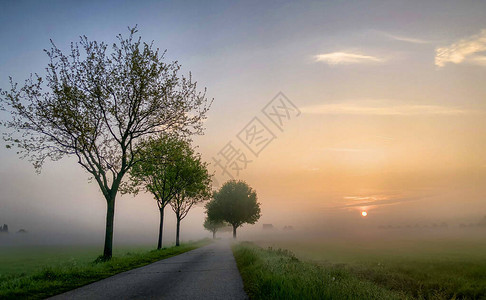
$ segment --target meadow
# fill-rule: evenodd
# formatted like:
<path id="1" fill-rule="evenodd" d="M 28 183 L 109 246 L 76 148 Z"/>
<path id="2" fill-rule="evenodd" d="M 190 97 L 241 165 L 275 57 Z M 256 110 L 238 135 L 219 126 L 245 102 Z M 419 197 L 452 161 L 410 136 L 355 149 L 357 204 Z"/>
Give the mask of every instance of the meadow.
<path id="1" fill-rule="evenodd" d="M 455 238 L 447 237 L 433 238 L 429 237 L 423 238 L 403 236 L 399 237 L 364 240 L 343 239 L 335 238 L 326 240 L 317 238 L 305 239 L 259 240 L 254 242 L 262 248 L 254 253 L 262 261 L 267 261 L 264 270 L 273 268 L 287 270 L 295 268 L 287 265 L 277 267 L 267 258 L 272 255 L 285 252 L 295 257 L 299 264 L 304 264 L 309 268 L 317 267 L 322 274 L 318 275 L 322 280 L 324 274 L 340 273 L 349 286 L 356 285 L 355 281 L 368 284 L 364 288 L 373 290 L 377 288 L 385 290 L 402 299 L 486 299 L 486 241 L 476 237 L 464 238 Z M 342 294 L 338 291 L 331 297 L 309 297 L 312 298 L 323 298 L 340 299 Z M 385 299 L 391 297 L 371 296 L 367 294 L 359 298 L 375 299 L 380 298 Z M 321 287 L 326 280 L 315 283 Z M 303 287 L 303 282 L 295 285 Z M 286 281 L 283 274 L 280 280 Z M 301 274 L 302 278 L 310 275 Z M 310 287 L 312 291 L 318 287 Z"/>
<path id="2" fill-rule="evenodd" d="M 361 280 L 346 270 L 339 268 L 322 267 L 312 263 L 299 260 L 292 252 L 284 249 L 262 248 L 254 244 L 247 242 L 233 245 L 233 252 L 244 283 L 244 287 L 250 299 L 369 299 L 401 299 L 400 294 L 379 286 L 368 281 Z"/>
<path id="3" fill-rule="evenodd" d="M 44 246 L 0 247 L 0 299 L 16 299 L 21 298 L 40 299 L 55 295 L 128 270 L 146 265 L 150 263 L 195 249 L 211 242 L 210 240 L 206 239 L 196 242 L 190 242 L 177 247 L 170 247 L 159 250 L 151 250 L 154 246 L 128 246 L 115 248 L 112 260 L 105 262 L 96 261 L 101 252 L 100 247 L 78 246 Z"/>

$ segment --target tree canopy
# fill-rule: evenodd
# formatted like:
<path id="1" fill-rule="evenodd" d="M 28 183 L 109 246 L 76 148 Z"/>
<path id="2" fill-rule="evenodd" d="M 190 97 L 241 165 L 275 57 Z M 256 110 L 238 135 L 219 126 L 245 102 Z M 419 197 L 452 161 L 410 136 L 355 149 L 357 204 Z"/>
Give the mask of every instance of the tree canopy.
<path id="1" fill-rule="evenodd" d="M 123 187 L 123 192 L 129 192 L 136 194 L 142 189 L 152 194 L 156 200 L 160 215 L 158 242 L 157 248 L 160 249 L 162 245 L 164 214 L 164 209 L 175 197 L 179 191 L 180 177 L 184 175 L 184 170 L 186 161 L 193 152 L 189 142 L 176 136 L 168 135 L 163 135 L 156 137 L 151 137 L 138 145 L 139 148 L 137 153 L 139 162 L 130 169 L 130 181 Z"/>
<path id="2" fill-rule="evenodd" d="M 246 182 L 242 181 L 231 180 L 222 185 L 219 191 L 215 192 L 211 201 L 206 204 L 206 210 L 208 218 L 213 222 L 224 221 L 232 225 L 233 229 L 233 235 L 236 239 L 236 229 L 246 223 L 253 224 L 257 222 L 260 217 L 260 205 L 257 201 L 257 194 Z"/>
<path id="3" fill-rule="evenodd" d="M 10 113 L 11 118 L 2 124 L 8 130 L 3 134 L 8 147 L 18 147 L 21 157 L 29 158 L 38 172 L 46 159 L 57 160 L 65 156 L 75 156 L 78 162 L 92 177 L 97 183 L 107 202 L 107 212 L 104 257 L 110 258 L 112 253 L 113 225 L 115 198 L 125 174 L 138 162 L 137 145 L 149 136 L 165 133 L 182 135 L 201 134 L 203 130 L 203 123 L 211 103 L 205 96 L 205 90 L 200 93 L 190 75 L 186 77 L 179 74 L 180 66 L 177 62 L 165 63 L 163 54 L 150 43 L 142 42 L 140 37 L 136 38 L 137 30 L 132 27 L 127 38 L 118 34 L 117 41 L 110 46 L 103 42 L 91 41 L 84 35 L 78 43 L 71 43 L 70 51 L 66 54 L 52 42 L 52 48 L 45 51 L 49 59 L 45 76 L 31 75 L 21 87 L 10 78 L 11 88 L 7 90 L 0 90 L 0 107 Z"/>
<path id="4" fill-rule="evenodd" d="M 186 144 L 185 153 L 178 162 L 178 169 L 180 176 L 178 176 L 175 189 L 176 193 L 174 199 L 169 203 L 176 216 L 177 223 L 176 226 L 176 245 L 179 246 L 180 228 L 180 221 L 185 218 L 192 207 L 196 204 L 210 199 L 211 195 L 211 176 L 208 171 L 206 162 L 203 162 L 201 156 L 192 149 L 189 144 Z"/>
<path id="5" fill-rule="evenodd" d="M 217 238 L 216 237 L 216 232 L 221 229 L 225 228 L 229 226 L 228 224 L 222 221 L 218 221 L 212 220 L 207 217 L 206 216 L 205 222 L 204 220 L 203 226 L 206 230 L 210 231 L 213 235 L 213 239 Z"/>

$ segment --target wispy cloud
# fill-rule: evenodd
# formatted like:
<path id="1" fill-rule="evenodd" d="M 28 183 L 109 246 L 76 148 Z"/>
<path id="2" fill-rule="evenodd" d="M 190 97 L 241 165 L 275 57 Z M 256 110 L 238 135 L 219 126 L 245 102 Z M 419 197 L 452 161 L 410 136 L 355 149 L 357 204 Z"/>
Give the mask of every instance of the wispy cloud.
<path id="1" fill-rule="evenodd" d="M 303 113 L 310 114 L 333 115 L 378 115 L 385 116 L 389 115 L 402 116 L 427 115 L 460 115 L 474 112 L 472 111 L 459 108 L 435 105 L 427 105 L 409 104 L 405 105 L 401 104 L 394 104 L 387 100 L 379 101 L 358 101 L 330 104 L 313 105 L 300 108 Z"/>
<path id="2" fill-rule="evenodd" d="M 403 36 L 391 34 L 385 32 L 381 32 L 383 35 L 391 39 L 404 42 L 418 44 L 429 44 L 433 42 L 431 41 L 425 40 L 416 38 Z"/>
<path id="3" fill-rule="evenodd" d="M 385 61 L 383 58 L 375 57 L 377 56 L 365 55 L 360 53 L 344 52 L 333 52 L 331 53 L 319 54 L 314 56 L 316 62 L 322 62 L 326 63 L 330 65 L 347 64 L 354 64 L 373 63 L 377 63 Z"/>
<path id="4" fill-rule="evenodd" d="M 397 204 L 405 202 L 414 201 L 422 198 L 416 197 L 409 197 L 411 198 L 403 197 L 393 198 L 386 196 L 371 196 L 369 197 L 362 197 L 355 199 L 348 199 L 352 197 L 344 197 L 345 200 L 361 200 L 361 201 L 349 203 L 340 207 L 343 208 L 362 207 L 364 206 L 369 207 L 373 207 L 387 205 Z"/>
<path id="5" fill-rule="evenodd" d="M 436 49 L 435 64 L 436 66 L 441 67 L 445 66 L 448 63 L 452 63 L 457 64 L 466 62 L 469 63 L 482 65 L 486 65 L 486 56 L 479 53 L 486 51 L 486 29 L 483 29 L 480 33 L 460 40 L 448 46 L 443 47 L 439 47 Z"/>
<path id="6" fill-rule="evenodd" d="M 397 194 L 391 194 L 389 195 L 381 195 L 359 196 L 346 196 L 341 199 L 345 202 L 343 204 L 332 207 L 332 209 L 354 209 L 358 208 L 363 209 L 367 209 L 374 208 L 382 206 L 395 205 L 407 202 L 415 201 L 423 199 L 427 196 L 420 197 L 416 196 L 411 196 L 407 197 L 403 195 Z"/>
<path id="7" fill-rule="evenodd" d="M 391 141 L 396 139 L 394 137 L 384 136 L 376 135 L 374 137 L 382 140 Z"/>
<path id="8" fill-rule="evenodd" d="M 470 62 L 473 63 L 477 65 L 486 66 L 486 55 L 475 55 L 475 56 L 470 58 Z"/>
<path id="9" fill-rule="evenodd" d="M 352 206 L 355 204 L 360 204 L 358 205 L 364 204 L 362 203 L 368 204 L 372 202 L 384 200 L 388 200 L 393 196 L 387 195 L 371 195 L 369 196 L 344 196 L 343 199 L 344 200 L 349 203 L 346 204 L 346 206 Z"/>
<path id="10" fill-rule="evenodd" d="M 335 152 L 368 152 L 373 151 L 372 149 L 360 148 L 325 148 L 324 151 Z"/>

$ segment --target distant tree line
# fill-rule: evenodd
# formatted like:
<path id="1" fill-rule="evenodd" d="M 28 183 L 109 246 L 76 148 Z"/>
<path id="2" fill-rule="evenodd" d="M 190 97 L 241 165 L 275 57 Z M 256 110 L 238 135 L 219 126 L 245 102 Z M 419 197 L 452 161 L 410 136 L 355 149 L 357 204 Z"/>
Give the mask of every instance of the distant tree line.
<path id="1" fill-rule="evenodd" d="M 378 228 L 381 229 L 446 229 L 450 227 L 449 223 L 444 222 L 440 222 L 442 223 L 433 223 L 421 224 L 417 223 L 413 225 L 408 224 L 402 225 L 396 225 L 392 224 L 384 225 L 379 225 Z M 482 219 L 477 222 L 464 223 L 460 223 L 458 226 L 456 223 L 455 227 L 464 228 L 480 228 L 485 227 L 486 229 L 486 217 L 485 215 Z"/>
<path id="2" fill-rule="evenodd" d="M 0 226 L 0 234 L 4 233 L 7 234 L 9 233 L 9 228 L 7 224 L 3 224 L 3 226 Z M 28 231 L 24 229 L 21 229 L 16 232 L 17 233 L 27 233 Z"/>
<path id="3" fill-rule="evenodd" d="M 459 226 L 461 228 L 486 228 L 486 216 L 484 216 L 479 222 L 471 223 L 460 223 Z"/>
<path id="4" fill-rule="evenodd" d="M 378 228 L 381 229 L 414 229 L 439 228 L 447 228 L 449 227 L 448 223 L 444 222 L 440 223 L 422 224 L 416 224 L 412 225 L 408 224 L 404 225 L 395 225 L 391 224 L 385 225 L 379 225 Z"/>

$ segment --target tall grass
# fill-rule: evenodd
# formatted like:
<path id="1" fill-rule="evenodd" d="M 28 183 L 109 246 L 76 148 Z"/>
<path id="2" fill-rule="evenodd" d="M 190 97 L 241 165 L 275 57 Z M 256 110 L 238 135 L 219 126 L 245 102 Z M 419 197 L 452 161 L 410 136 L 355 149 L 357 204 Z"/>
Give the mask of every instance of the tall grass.
<path id="1" fill-rule="evenodd" d="M 337 268 L 345 270 L 358 278 L 372 282 L 389 290 L 397 291 L 411 298 L 420 299 L 486 299 L 486 242 L 480 239 L 454 238 L 441 239 L 393 238 L 394 239 L 368 241 L 314 240 L 258 242 L 261 246 L 281 247 L 293 251 L 299 259 L 319 265 L 325 268 Z"/>
<path id="2" fill-rule="evenodd" d="M 279 249 L 263 249 L 251 243 L 241 243 L 233 246 L 233 252 L 244 283 L 245 289 L 251 299 L 395 299 L 406 298 L 401 293 L 390 291 L 367 280 L 361 280 L 348 271 L 342 268 L 328 268 L 299 260 L 290 251 Z"/>
<path id="3" fill-rule="evenodd" d="M 104 262 L 96 262 L 93 260 L 88 262 L 83 259 L 79 262 L 74 260 L 59 264 L 45 265 L 39 270 L 28 273 L 8 273 L 0 276 L 0 299 L 17 299 L 21 298 L 38 299 L 42 299 L 51 296 L 85 285 L 125 271 L 152 263 L 162 259 L 177 255 L 198 248 L 211 242 L 207 239 L 201 241 L 185 244 L 178 247 L 173 247 L 137 253 L 129 252 L 124 255 L 113 257 L 110 261 Z"/>

